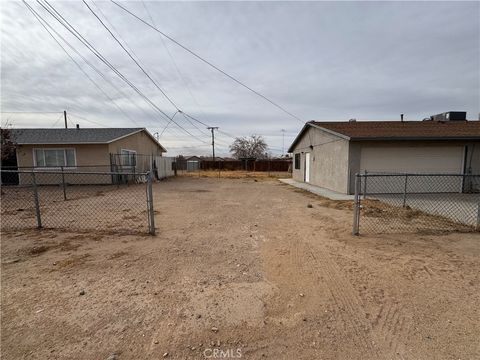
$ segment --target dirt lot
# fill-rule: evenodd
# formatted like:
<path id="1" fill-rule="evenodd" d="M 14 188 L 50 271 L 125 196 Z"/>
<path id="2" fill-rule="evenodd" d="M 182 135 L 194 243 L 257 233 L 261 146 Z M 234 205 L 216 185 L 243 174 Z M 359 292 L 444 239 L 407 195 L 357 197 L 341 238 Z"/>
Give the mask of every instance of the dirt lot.
<path id="1" fill-rule="evenodd" d="M 195 178 L 184 177 L 155 184 L 157 236 L 111 235 L 29 230 L 2 234 L 1 272 L 1 322 L 2 359 L 106 359 L 115 353 L 117 359 L 200 359 L 220 357 L 257 359 L 480 359 L 480 234 L 352 236 L 350 204 L 330 202 L 298 191 L 275 180 Z"/>

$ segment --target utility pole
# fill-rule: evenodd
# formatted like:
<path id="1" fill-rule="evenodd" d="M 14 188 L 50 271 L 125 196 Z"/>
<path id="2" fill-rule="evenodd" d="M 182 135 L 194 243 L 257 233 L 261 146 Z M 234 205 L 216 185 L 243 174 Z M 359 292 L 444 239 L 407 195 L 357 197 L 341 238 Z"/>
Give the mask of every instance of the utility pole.
<path id="1" fill-rule="evenodd" d="M 67 120 L 67 114 L 66 110 L 63 111 L 64 115 L 65 129 L 69 128 L 68 127 Z"/>
<path id="2" fill-rule="evenodd" d="M 284 141 L 285 131 L 286 131 L 285 129 L 281 129 L 282 133 L 282 156 L 285 155 L 285 147 L 284 143 L 285 145 Z"/>
<path id="3" fill-rule="evenodd" d="M 217 128 L 219 127 L 207 127 L 207 129 L 211 130 L 212 138 L 212 158 L 214 162 L 215 160 L 215 145 L 214 138 L 215 140 L 214 131 L 219 129 Z"/>

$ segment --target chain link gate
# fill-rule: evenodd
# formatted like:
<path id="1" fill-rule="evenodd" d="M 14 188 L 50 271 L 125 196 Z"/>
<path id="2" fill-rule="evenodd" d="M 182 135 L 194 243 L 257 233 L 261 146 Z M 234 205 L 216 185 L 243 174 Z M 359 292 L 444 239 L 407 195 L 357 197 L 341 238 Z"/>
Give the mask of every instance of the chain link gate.
<path id="1" fill-rule="evenodd" d="M 57 170 L 46 170 L 22 171 L 2 170 L 2 175 L 11 174 L 19 179 L 16 184 L 1 186 L 1 211 L 2 219 L 1 230 L 37 228 L 70 229 L 84 231 L 91 231 L 96 230 L 113 232 L 144 233 L 155 234 L 155 227 L 153 193 L 152 185 L 153 181 L 153 172 L 144 173 L 90 172 L 63 169 Z"/>

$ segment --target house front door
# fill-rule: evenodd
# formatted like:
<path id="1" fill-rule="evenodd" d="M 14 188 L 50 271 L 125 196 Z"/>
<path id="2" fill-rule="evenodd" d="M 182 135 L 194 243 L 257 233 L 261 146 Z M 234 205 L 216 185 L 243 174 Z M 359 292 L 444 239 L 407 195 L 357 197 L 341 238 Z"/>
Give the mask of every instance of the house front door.
<path id="1" fill-rule="evenodd" d="M 308 183 L 309 181 L 310 183 L 310 153 L 305 153 L 305 164 L 304 168 L 305 170 L 304 177 L 304 181 Z"/>

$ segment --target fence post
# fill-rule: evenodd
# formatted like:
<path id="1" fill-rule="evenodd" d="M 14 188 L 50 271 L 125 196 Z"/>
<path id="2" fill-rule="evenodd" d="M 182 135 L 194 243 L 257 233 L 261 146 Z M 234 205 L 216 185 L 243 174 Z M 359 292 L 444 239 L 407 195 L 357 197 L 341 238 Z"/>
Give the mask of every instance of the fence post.
<path id="1" fill-rule="evenodd" d="M 148 174 L 147 187 L 147 208 L 149 227 L 149 232 L 151 235 L 155 235 L 155 225 L 154 212 L 153 201 L 152 180 L 152 172 L 151 170 Z"/>
<path id="2" fill-rule="evenodd" d="M 364 170 L 364 176 L 365 174 L 363 188 L 364 188 L 363 191 L 363 198 L 365 201 L 367 194 L 367 170 Z"/>
<path id="3" fill-rule="evenodd" d="M 355 188 L 354 207 L 353 226 L 352 231 L 352 235 L 358 236 L 359 234 L 360 211 L 360 196 L 361 182 L 361 178 L 359 174 L 355 174 Z"/>
<path id="4" fill-rule="evenodd" d="M 407 194 L 408 178 L 408 174 L 405 174 L 404 190 L 403 197 L 403 207 L 405 208 L 406 206 Z"/>
<path id="5" fill-rule="evenodd" d="M 38 191 L 35 175 L 34 171 L 33 173 L 32 171 L 32 181 L 34 197 L 35 208 L 37 223 L 37 228 L 42 228 L 41 217 L 39 200 Z"/>
<path id="6" fill-rule="evenodd" d="M 66 187 L 64 171 L 64 167 L 62 165 L 61 167 L 62 179 L 63 193 L 64 197 L 64 201 L 68 200 L 67 199 L 66 191 Z"/>
<path id="7" fill-rule="evenodd" d="M 477 218 L 476 231 L 480 231 L 480 201 L 477 206 Z"/>

